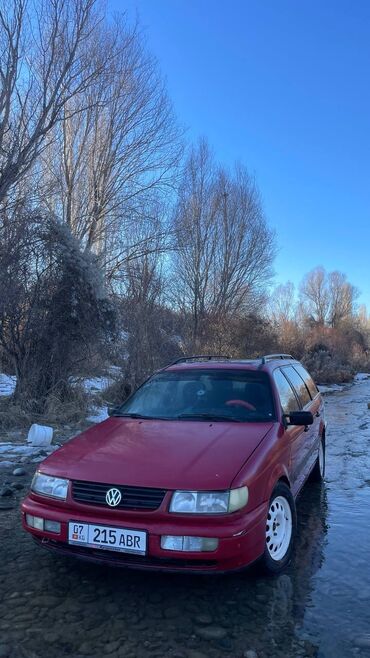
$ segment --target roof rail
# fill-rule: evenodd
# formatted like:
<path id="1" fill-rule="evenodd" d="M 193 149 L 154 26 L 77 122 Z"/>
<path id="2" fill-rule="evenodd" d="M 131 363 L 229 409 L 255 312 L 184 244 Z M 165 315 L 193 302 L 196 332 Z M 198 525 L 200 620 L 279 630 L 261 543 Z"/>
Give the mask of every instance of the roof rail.
<path id="1" fill-rule="evenodd" d="M 292 355 L 288 354 L 284 354 L 278 353 L 280 354 L 271 354 L 265 355 L 261 357 L 262 364 L 265 364 L 267 361 L 275 359 L 293 359 L 294 361 L 294 357 Z"/>
<path id="2" fill-rule="evenodd" d="M 229 360 L 231 357 L 227 355 L 215 355 L 211 354 L 213 355 L 195 355 L 187 357 L 182 357 L 170 363 L 167 367 L 177 364 L 182 363 L 190 362 L 198 360 L 202 361 L 221 360 Z"/>

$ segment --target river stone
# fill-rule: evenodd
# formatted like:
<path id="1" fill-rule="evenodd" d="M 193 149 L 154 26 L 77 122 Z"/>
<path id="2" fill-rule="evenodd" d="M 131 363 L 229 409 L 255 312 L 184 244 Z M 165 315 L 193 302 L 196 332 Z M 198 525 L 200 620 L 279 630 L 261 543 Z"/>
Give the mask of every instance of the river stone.
<path id="1" fill-rule="evenodd" d="M 12 496 L 14 492 L 13 491 L 8 485 L 4 485 L 0 490 L 0 497 L 8 497 Z"/>
<path id="2" fill-rule="evenodd" d="M 9 485 L 14 489 L 17 490 L 21 490 L 23 489 L 25 485 L 23 483 L 19 482 L 13 482 Z"/>
<path id="3" fill-rule="evenodd" d="M 0 510 L 9 510 L 14 508 L 15 506 L 15 505 L 12 501 L 8 499 L 9 500 L 0 500 Z"/>
<path id="4" fill-rule="evenodd" d="M 194 621 L 198 624 L 202 625 L 208 625 L 212 624 L 213 620 L 212 616 L 208 614 L 204 613 L 205 614 L 199 614 L 194 617 Z"/>
<path id="5" fill-rule="evenodd" d="M 164 617 L 168 619 L 173 619 L 181 615 L 181 613 L 179 609 L 177 607 L 173 606 L 171 607 L 169 607 L 164 610 Z"/>
<path id="6" fill-rule="evenodd" d="M 59 640 L 60 638 L 60 632 L 51 630 L 52 631 L 47 631 L 44 636 L 46 642 L 52 644 L 53 644 Z"/>
<path id="7" fill-rule="evenodd" d="M 114 640 L 116 641 L 109 642 L 109 643 L 105 645 L 104 649 L 106 653 L 111 653 L 117 650 L 120 646 L 120 641 L 118 640 Z"/>
<path id="8" fill-rule="evenodd" d="M 0 469 L 6 469 L 13 466 L 14 465 L 13 462 L 6 460 L 2 461 L 0 461 Z"/>
<path id="9" fill-rule="evenodd" d="M 161 603 L 163 599 L 163 597 L 161 593 L 159 592 L 151 592 L 148 596 L 148 601 L 155 604 L 157 603 Z"/>
<path id="10" fill-rule="evenodd" d="M 355 640 L 355 644 L 357 647 L 366 648 L 370 648 L 370 634 L 366 634 L 362 636 L 360 636 Z"/>
<path id="11" fill-rule="evenodd" d="M 34 598 L 33 603 L 35 605 L 38 607 L 44 607 L 53 608 L 60 603 L 60 599 L 57 597 L 52 595 L 44 594 L 40 594 Z"/>
<path id="12" fill-rule="evenodd" d="M 195 633 L 200 637 L 204 639 L 213 639 L 218 640 L 222 639 L 227 636 L 227 632 L 224 628 L 217 626 L 206 626 L 200 627 L 195 629 Z"/>
<path id="13" fill-rule="evenodd" d="M 226 637 L 222 639 L 221 639 L 218 644 L 223 650 L 224 651 L 232 651 L 233 647 L 232 641 L 227 637 Z"/>
<path id="14" fill-rule="evenodd" d="M 26 475 L 26 470 L 24 468 L 20 467 L 19 467 L 15 469 L 14 470 L 12 474 L 15 476 L 22 476 Z"/>

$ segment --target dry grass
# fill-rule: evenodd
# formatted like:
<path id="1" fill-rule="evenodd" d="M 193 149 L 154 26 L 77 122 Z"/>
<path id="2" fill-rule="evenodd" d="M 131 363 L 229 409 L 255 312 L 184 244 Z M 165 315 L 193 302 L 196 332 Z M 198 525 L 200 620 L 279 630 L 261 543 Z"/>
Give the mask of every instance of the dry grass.
<path id="1" fill-rule="evenodd" d="M 54 429 L 62 424 L 74 424 L 85 423 L 86 416 L 88 412 L 89 402 L 89 397 L 82 386 L 72 386 L 65 392 L 62 399 L 56 392 L 49 394 L 45 406 L 45 411 L 42 415 L 29 410 L 32 408 L 32 401 L 28 401 L 28 404 L 24 406 L 13 402 L 11 397 L 0 397 L 0 430 L 5 431 L 28 428 L 33 423 L 51 425 Z"/>
<path id="2" fill-rule="evenodd" d="M 30 425 L 33 422 L 32 415 L 23 409 L 18 405 L 11 402 L 11 397 L 0 397 L 0 431 L 14 430 L 15 428 L 19 428 L 23 429 Z"/>
<path id="3" fill-rule="evenodd" d="M 45 417 L 52 423 L 58 424 L 62 423 L 77 422 L 86 416 L 88 412 L 89 402 L 89 395 L 81 385 L 74 385 L 73 387 L 69 387 L 62 397 L 56 392 L 49 395 L 45 405 Z"/>
<path id="4" fill-rule="evenodd" d="M 120 378 L 115 381 L 103 391 L 95 396 L 95 399 L 99 405 L 100 404 L 117 405 L 122 404 L 131 393 L 131 387 L 126 379 Z"/>

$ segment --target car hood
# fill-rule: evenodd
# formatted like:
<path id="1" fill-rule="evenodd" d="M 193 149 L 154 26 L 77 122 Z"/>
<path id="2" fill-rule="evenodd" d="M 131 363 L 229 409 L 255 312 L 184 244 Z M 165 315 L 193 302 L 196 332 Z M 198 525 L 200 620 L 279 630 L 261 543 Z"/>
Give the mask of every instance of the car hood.
<path id="1" fill-rule="evenodd" d="M 227 489 L 242 466 L 272 427 L 274 423 L 242 423 L 145 420 L 112 417 L 89 429 L 68 442 L 42 462 L 39 467 L 42 472 L 64 478 L 115 484 L 173 489 Z"/>

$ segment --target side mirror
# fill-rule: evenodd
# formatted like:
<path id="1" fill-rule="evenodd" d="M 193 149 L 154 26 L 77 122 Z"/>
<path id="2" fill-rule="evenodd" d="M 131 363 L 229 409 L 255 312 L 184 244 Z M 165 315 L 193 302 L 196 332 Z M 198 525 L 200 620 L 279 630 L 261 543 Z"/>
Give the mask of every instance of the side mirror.
<path id="1" fill-rule="evenodd" d="M 314 421 L 313 414 L 308 411 L 296 411 L 289 414 L 284 414 L 284 418 L 287 425 L 305 426 L 312 425 Z"/>

